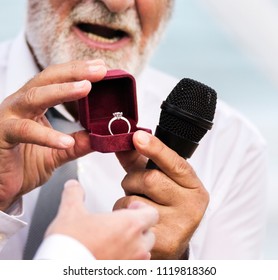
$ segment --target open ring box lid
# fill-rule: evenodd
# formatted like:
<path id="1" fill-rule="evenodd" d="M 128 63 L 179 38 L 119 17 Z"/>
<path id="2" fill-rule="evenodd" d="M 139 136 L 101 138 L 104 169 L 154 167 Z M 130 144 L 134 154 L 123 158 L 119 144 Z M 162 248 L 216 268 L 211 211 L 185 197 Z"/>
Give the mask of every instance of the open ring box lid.
<path id="1" fill-rule="evenodd" d="M 135 131 L 140 130 L 144 130 L 151 133 L 151 129 L 141 128 L 137 128 L 138 116 L 136 90 L 136 83 L 134 77 L 128 73 L 122 70 L 109 70 L 104 79 L 98 82 L 92 83 L 92 88 L 88 96 L 79 100 L 79 114 L 80 122 L 85 129 L 89 131 L 91 148 L 95 151 L 106 153 L 113 152 L 126 151 L 134 149 L 132 138 Z M 110 128 L 114 135 L 110 134 L 108 127 L 110 121 L 114 116 L 112 114 L 116 112 L 122 112 L 124 117 L 129 121 L 131 128 L 130 132 L 128 134 L 128 124 L 122 119 L 113 121 Z"/>

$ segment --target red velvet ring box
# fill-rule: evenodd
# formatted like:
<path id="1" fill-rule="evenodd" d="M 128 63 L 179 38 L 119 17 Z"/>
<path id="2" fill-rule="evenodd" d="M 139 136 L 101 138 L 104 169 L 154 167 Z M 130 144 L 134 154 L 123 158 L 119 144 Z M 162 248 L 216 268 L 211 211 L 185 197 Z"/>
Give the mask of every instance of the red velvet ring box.
<path id="1" fill-rule="evenodd" d="M 91 148 L 95 151 L 104 153 L 126 151 L 134 149 L 132 138 L 135 131 L 140 130 L 144 130 L 151 133 L 151 130 L 137 127 L 138 117 L 136 91 L 136 83 L 134 77 L 128 73 L 122 70 L 109 70 L 104 79 L 98 82 L 92 83 L 92 88 L 87 97 L 79 100 L 79 116 L 82 126 L 89 132 Z M 122 112 L 124 119 L 114 119 L 110 125 L 110 132 L 109 129 L 109 123 L 114 116 L 112 114 L 117 112 Z M 130 132 L 128 132 L 129 128 L 126 119 L 130 124 Z"/>

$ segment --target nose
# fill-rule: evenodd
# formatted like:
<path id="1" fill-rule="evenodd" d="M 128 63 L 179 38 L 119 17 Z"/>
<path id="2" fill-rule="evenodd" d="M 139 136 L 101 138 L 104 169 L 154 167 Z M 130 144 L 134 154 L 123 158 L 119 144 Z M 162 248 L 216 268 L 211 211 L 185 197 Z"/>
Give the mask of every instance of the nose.
<path id="1" fill-rule="evenodd" d="M 111 12 L 116 13 L 118 13 L 123 12 L 129 8 L 134 5 L 136 0 L 101 0 Z"/>

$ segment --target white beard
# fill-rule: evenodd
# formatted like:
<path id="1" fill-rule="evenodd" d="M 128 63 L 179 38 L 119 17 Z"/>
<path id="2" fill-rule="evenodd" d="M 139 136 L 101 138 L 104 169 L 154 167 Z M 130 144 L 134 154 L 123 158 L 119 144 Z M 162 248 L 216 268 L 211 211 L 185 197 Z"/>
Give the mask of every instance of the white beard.
<path id="1" fill-rule="evenodd" d="M 44 68 L 52 64 L 58 64 L 74 60 L 103 59 L 109 69 L 123 69 L 134 75 L 138 75 L 147 62 L 152 52 L 155 48 L 164 30 L 167 19 L 162 20 L 158 29 L 143 47 L 142 44 L 142 33 L 140 23 L 135 9 L 128 9 L 125 14 L 119 15 L 112 14 L 99 2 L 84 0 L 74 7 L 69 16 L 62 21 L 59 16 L 47 1 L 41 1 L 37 0 L 35 4 L 29 5 L 29 9 L 26 33 L 27 39 L 39 64 Z M 128 30 L 133 37 L 129 46 L 116 51 L 113 51 L 89 48 L 86 44 L 77 39 L 71 28 L 78 22 L 103 24 L 108 23 L 120 29 Z"/>

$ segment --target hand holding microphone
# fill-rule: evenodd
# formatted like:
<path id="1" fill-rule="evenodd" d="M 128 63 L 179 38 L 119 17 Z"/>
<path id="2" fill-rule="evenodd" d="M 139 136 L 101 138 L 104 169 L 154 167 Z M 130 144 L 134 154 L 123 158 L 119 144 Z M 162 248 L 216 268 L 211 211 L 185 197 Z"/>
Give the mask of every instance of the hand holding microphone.
<path id="1" fill-rule="evenodd" d="M 158 127 L 156 131 L 156 137 L 142 131 L 135 132 L 133 139 L 136 151 L 116 154 L 127 174 L 122 182 L 122 186 L 127 196 L 117 201 L 115 209 L 127 207 L 133 200 L 141 200 L 153 206 L 158 210 L 160 219 L 154 230 L 156 237 L 156 242 L 152 252 L 152 259 L 181 259 L 186 251 L 190 240 L 197 228 L 207 208 L 209 196 L 201 181 L 185 158 L 190 157 L 196 148 L 200 140 L 211 126 L 214 114 L 216 102 L 216 94 L 212 89 L 200 83 L 185 78 L 176 86 L 162 105 L 162 110 Z M 146 158 L 150 159 L 146 169 Z"/>

